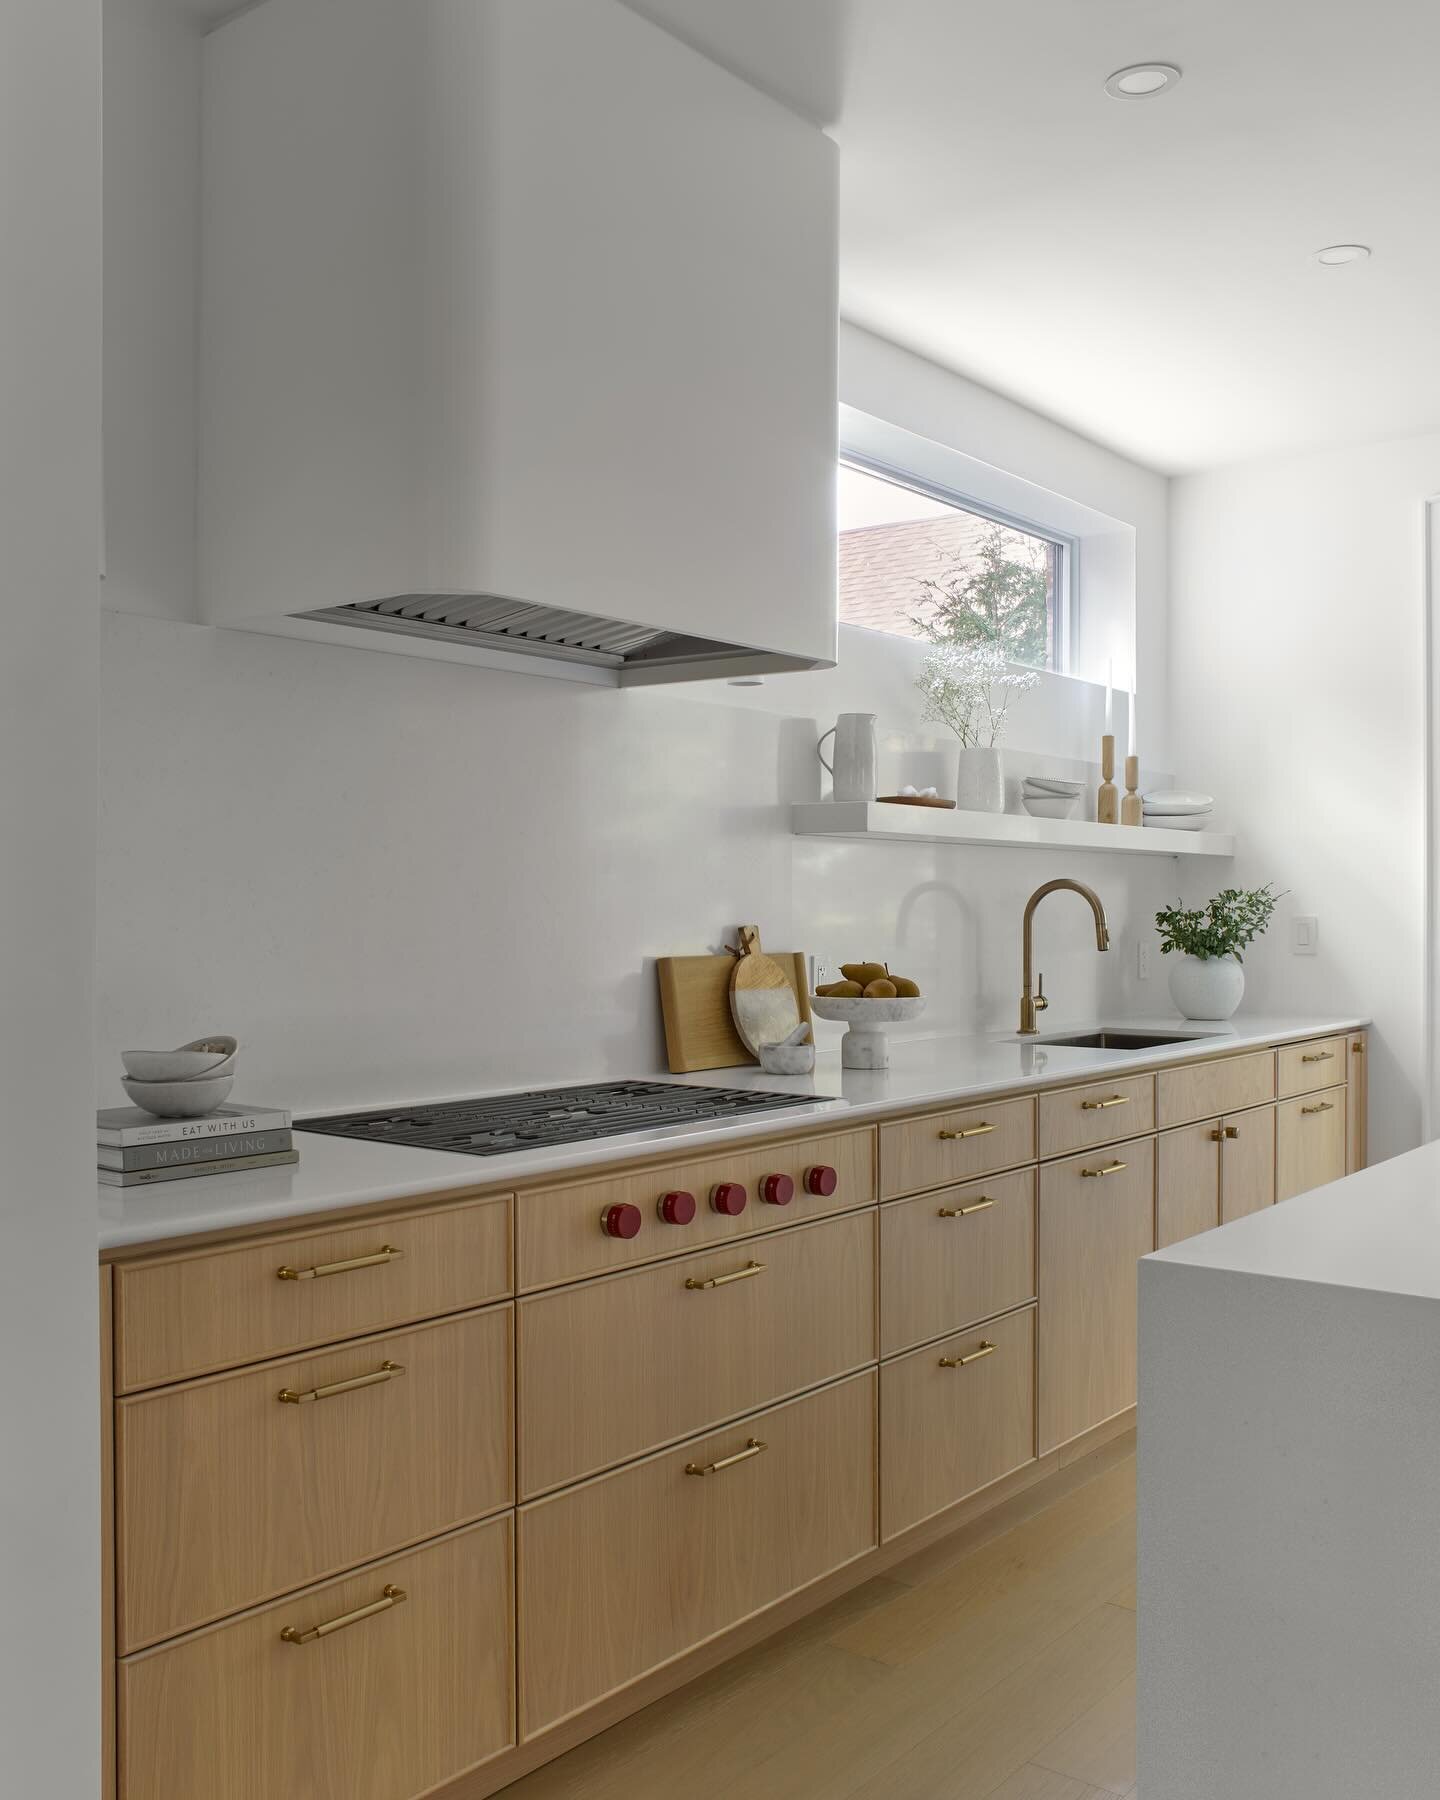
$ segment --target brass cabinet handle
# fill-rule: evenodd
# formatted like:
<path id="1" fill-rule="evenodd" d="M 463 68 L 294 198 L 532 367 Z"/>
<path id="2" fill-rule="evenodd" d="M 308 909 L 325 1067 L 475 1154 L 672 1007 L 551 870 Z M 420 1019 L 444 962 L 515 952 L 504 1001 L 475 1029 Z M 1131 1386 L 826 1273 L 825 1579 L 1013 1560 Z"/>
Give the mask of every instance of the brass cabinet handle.
<path id="1" fill-rule="evenodd" d="M 1302 1053 L 1302 1063 L 1317 1063 L 1334 1059 L 1334 1053 L 1327 1051 L 1321 1051 L 1312 1053 Z"/>
<path id="2" fill-rule="evenodd" d="M 753 1437 L 748 1439 L 746 1447 L 740 1451 L 707 1465 L 687 1463 L 684 1470 L 685 1475 L 702 1477 L 720 1472 L 758 1456 L 768 1450 L 768 1444 Z"/>
<path id="3" fill-rule="evenodd" d="M 1327 1112 L 1334 1109 L 1332 1103 L 1326 1102 L 1321 1102 L 1313 1105 L 1302 1105 L 1300 1111 L 1302 1115 L 1312 1115 Z"/>
<path id="4" fill-rule="evenodd" d="M 391 1609 L 407 1600 L 407 1591 L 389 1583 L 382 1589 L 382 1597 L 373 1603 L 304 1631 L 289 1625 L 280 1632 L 281 1640 L 286 1643 L 301 1646 L 320 1640 L 340 1630 Z"/>
<path id="5" fill-rule="evenodd" d="M 993 1197 L 983 1197 L 977 1201 L 958 1207 L 940 1207 L 937 1214 L 941 1218 L 960 1218 L 992 1208 L 998 1203 Z"/>
<path id="6" fill-rule="evenodd" d="M 1129 1166 L 1125 1161 L 1117 1160 L 1107 1165 L 1097 1168 L 1081 1168 L 1079 1172 L 1083 1178 L 1104 1178 L 1124 1170 Z"/>
<path id="7" fill-rule="evenodd" d="M 1350 1049 L 1352 1053 L 1357 1055 L 1364 1054 L 1365 1050 L 1365 1042 L 1362 1040 L 1357 1040 L 1350 1045 Z"/>
<path id="8" fill-rule="evenodd" d="M 941 1357 L 938 1364 L 942 1368 L 963 1368 L 969 1364 L 995 1353 L 998 1347 L 995 1343 L 982 1339 L 979 1347 L 967 1355 L 952 1358 Z"/>
<path id="9" fill-rule="evenodd" d="M 1221 1128 L 1216 1128 L 1209 1134 L 1212 1141 L 1218 1142 L 1237 1139 L 1240 1135 L 1240 1128 L 1236 1126 L 1225 1126 Z"/>
<path id="10" fill-rule="evenodd" d="M 1081 1110 L 1103 1110 L 1117 1106 L 1130 1103 L 1131 1096 L 1118 1094 L 1102 1099 L 1081 1101 Z"/>
<path id="11" fill-rule="evenodd" d="M 306 1269 L 299 1269 L 283 1266 L 277 1270 L 277 1278 L 283 1281 L 305 1281 L 386 1264 L 403 1256 L 403 1249 L 386 1244 L 377 1252 L 360 1257 L 319 1265 Z"/>
<path id="12" fill-rule="evenodd" d="M 940 1130 L 938 1135 L 941 1140 L 963 1140 L 992 1133 L 996 1128 L 993 1124 L 983 1122 L 976 1125 L 962 1128 L 957 1130 Z"/>
<path id="13" fill-rule="evenodd" d="M 704 1279 L 690 1277 L 685 1280 L 685 1289 L 692 1291 L 705 1291 L 715 1289 L 732 1283 L 749 1279 L 764 1271 L 767 1265 L 753 1260 L 741 1269 L 725 1274 Z"/>
<path id="14" fill-rule="evenodd" d="M 387 1360 L 374 1372 L 354 1378 L 304 1391 L 298 1391 L 287 1388 L 280 1390 L 277 1398 L 281 1403 L 298 1405 L 316 1402 L 349 1392 L 389 1382 L 395 1376 L 406 1372 L 403 1365 Z"/>

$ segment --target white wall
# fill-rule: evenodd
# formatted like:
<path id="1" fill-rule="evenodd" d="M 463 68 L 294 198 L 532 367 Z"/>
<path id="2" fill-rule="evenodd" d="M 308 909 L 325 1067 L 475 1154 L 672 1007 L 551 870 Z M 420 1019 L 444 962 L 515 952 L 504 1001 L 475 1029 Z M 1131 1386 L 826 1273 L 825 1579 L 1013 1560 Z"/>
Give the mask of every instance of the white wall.
<path id="1" fill-rule="evenodd" d="M 1185 477 L 1173 484 L 1171 690 L 1181 781 L 1213 791 L 1242 842 L 1232 879 L 1247 887 L 1270 879 L 1288 892 L 1270 935 L 1247 956 L 1247 1004 L 1274 1011 L 1357 1010 L 1375 1018 L 1370 1090 L 1372 1156 L 1390 1156 L 1419 1142 L 1423 1078 L 1425 783 L 1423 502 L 1440 491 L 1440 436 L 1428 436 Z M 1320 919 L 1319 955 L 1297 958 L 1290 951 L 1290 919 L 1299 912 Z M 1192 898 L 1207 897 L 1198 876 L 1185 884 Z"/>
<path id="2" fill-rule="evenodd" d="M 98 1367 L 92 1119 L 84 1070 L 91 1031 L 99 459 L 100 18 L 98 0 L 10 0 L 0 11 L 0 616 L 0 1006 L 0 1134 L 6 1165 L 0 1196 L 0 1588 L 0 1788 L 9 1796 L 93 1797 L 99 1788 L 99 1638 Z"/>

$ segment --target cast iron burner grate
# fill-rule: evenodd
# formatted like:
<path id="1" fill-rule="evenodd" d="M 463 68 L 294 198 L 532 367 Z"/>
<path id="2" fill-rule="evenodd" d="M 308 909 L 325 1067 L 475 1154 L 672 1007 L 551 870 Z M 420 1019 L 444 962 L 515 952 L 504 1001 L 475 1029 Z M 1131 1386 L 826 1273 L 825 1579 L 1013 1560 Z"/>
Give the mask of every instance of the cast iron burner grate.
<path id="1" fill-rule="evenodd" d="M 295 1130 L 479 1156 L 554 1146 L 666 1127 L 738 1119 L 762 1112 L 814 1103 L 811 1098 L 767 1092 L 691 1086 L 664 1082 L 620 1081 L 415 1105 L 295 1120 Z"/>

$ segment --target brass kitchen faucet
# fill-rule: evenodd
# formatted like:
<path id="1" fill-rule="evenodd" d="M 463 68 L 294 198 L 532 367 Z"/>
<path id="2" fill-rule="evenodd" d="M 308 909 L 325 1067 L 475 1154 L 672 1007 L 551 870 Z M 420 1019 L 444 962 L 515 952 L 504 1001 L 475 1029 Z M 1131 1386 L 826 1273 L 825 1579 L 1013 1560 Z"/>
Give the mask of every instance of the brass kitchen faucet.
<path id="1" fill-rule="evenodd" d="M 1075 891 L 1089 903 L 1095 918 L 1097 950 L 1104 953 L 1109 947 L 1109 932 L 1103 905 L 1095 892 L 1087 886 L 1070 878 L 1059 878 L 1044 884 L 1031 895 L 1024 910 L 1022 925 L 1022 969 L 1023 989 L 1020 1007 L 1019 1034 L 1034 1036 L 1037 1032 L 1037 1015 L 1049 1005 L 1043 989 L 1043 973 L 1039 979 L 1038 993 L 1033 991 L 1033 917 L 1039 902 L 1051 893 L 1064 889 Z"/>

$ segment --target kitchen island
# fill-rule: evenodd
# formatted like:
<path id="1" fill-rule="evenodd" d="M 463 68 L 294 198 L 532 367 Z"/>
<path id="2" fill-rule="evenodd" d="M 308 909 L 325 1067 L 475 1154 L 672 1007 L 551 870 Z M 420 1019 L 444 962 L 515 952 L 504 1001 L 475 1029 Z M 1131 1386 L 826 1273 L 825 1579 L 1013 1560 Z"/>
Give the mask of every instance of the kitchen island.
<path id="1" fill-rule="evenodd" d="M 1139 1547 L 1139 1792 L 1148 1800 L 1315 1800 L 1431 1800 L 1440 1768 L 1436 1678 L 1440 1663 L 1440 1145 L 1433 1144 L 1148 1258 L 1140 1266 Z"/>
<path id="2" fill-rule="evenodd" d="M 721 1069 L 693 1083 L 789 1093 L 796 1106 L 749 1117 L 475 1157 L 306 1133 L 298 1167 L 102 1192 L 101 1343 L 105 1354 L 109 1674 L 124 1800 L 271 1800 L 280 1792 L 344 1793 L 346 1800 L 477 1799 L 1130 1428 L 1135 1408 L 1137 1261 L 1151 1251 L 1339 1176 L 1365 1158 L 1366 1035 L 1358 1019 L 1251 1019 L 1128 1050 L 1012 1037 L 897 1039 L 888 1071 L 845 1071 L 831 1054 L 805 1079 Z"/>

